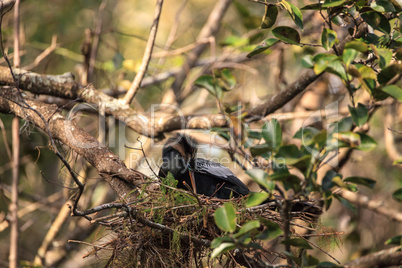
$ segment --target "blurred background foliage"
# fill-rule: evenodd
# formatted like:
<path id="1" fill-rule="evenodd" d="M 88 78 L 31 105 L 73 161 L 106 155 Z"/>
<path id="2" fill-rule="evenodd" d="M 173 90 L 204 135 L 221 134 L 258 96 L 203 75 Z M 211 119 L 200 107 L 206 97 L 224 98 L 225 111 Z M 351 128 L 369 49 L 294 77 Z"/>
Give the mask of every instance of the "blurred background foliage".
<path id="1" fill-rule="evenodd" d="M 58 48 L 31 71 L 46 74 L 60 74 L 71 71 L 78 78 L 84 58 L 81 52 L 86 29 L 94 29 L 100 0 L 70 1 L 26 1 L 21 3 L 22 68 L 32 63 L 39 54 L 50 45 L 53 34 L 57 36 Z M 52 152 L 48 148 L 48 139 L 43 133 L 21 121 L 21 156 L 20 205 L 22 210 L 33 204 L 38 205 L 21 216 L 20 220 L 21 234 L 20 238 L 21 260 L 32 261 L 51 223 L 69 196 L 69 176 Z M 109 1 L 104 13 L 103 26 L 97 60 L 94 82 L 95 88 L 116 90 L 129 86 L 140 64 L 153 17 L 155 1 L 121 1 Z M 249 69 L 237 69 L 232 72 L 237 80 L 237 87 L 225 95 L 224 102 L 233 106 L 239 101 L 245 106 L 252 107 L 282 89 L 286 84 L 295 80 L 302 69 L 301 58 L 307 54 L 314 54 L 322 49 L 313 47 L 283 46 L 277 50 L 267 50 L 263 56 L 246 64 Z M 322 226 L 345 232 L 340 238 L 339 245 L 329 247 L 329 252 L 341 261 L 356 257 L 361 254 L 383 248 L 386 240 L 402 231 L 401 225 L 365 209 L 350 210 L 336 202 L 322 218 Z M 383 139 L 385 108 L 381 108 L 371 121 L 369 134 L 377 140 L 378 146 L 371 152 L 355 152 L 341 173 L 345 176 L 359 176 L 373 178 L 377 183 L 374 191 L 360 186 L 360 191 L 374 199 L 381 200 L 390 207 L 401 209 L 401 205 L 389 198 L 393 191 L 402 187 L 401 167 L 393 165 L 387 154 Z M 268 37 L 263 30 L 258 30 L 264 10 L 263 6 L 244 0 L 236 0 L 227 13 L 215 42 L 216 48 L 206 50 L 204 57 L 219 56 L 226 52 L 232 54 L 251 51 L 259 42 Z M 165 3 L 156 40 L 155 52 L 162 51 L 176 18 L 177 11 L 182 8 L 176 37 L 171 48 L 178 48 L 194 43 L 199 32 L 216 1 L 202 0 L 183 1 L 179 0 L 170 0 Z M 70 217 L 64 226 L 60 236 L 53 243 L 49 254 L 54 254 L 55 263 L 61 255 L 64 268 L 73 263 L 97 263 L 97 258 L 81 260 L 86 248 L 73 243 L 67 243 L 65 238 L 86 240 L 90 243 L 104 235 L 102 228 L 88 229 L 88 224 L 80 219 Z M 86 194 L 80 204 L 85 209 L 102 202 L 114 200 L 114 195 L 98 176 L 95 171 L 80 160 L 74 161 L 74 155 L 66 151 L 80 176 L 88 178 Z M 310 95 L 318 95 L 317 99 L 304 101 L 314 107 L 306 107 L 305 110 L 317 110 L 334 101 L 347 104 L 346 90 L 337 78 L 326 74 L 322 79 L 309 88 Z M 0 204 L 0 218 L 5 216 L 8 209 L 11 166 L 4 144 L 11 144 L 11 116 L 0 114 L 6 136 L 0 134 L 0 179 L 1 183 Z M 163 83 L 140 90 L 134 105 L 134 109 L 147 110 L 152 104 L 160 103 L 163 95 L 171 85 L 172 78 Z M 214 96 L 204 94 L 205 89 L 194 88 L 192 93 L 180 108 L 184 110 L 203 97 L 207 101 L 193 113 L 214 113 L 218 111 Z M 179 55 L 164 59 L 154 58 L 149 65 L 148 76 L 180 66 L 184 62 L 185 56 Z M 322 21 L 311 13 L 305 13 L 305 17 L 312 16 L 301 35 L 305 43 L 315 43 L 319 40 Z M 12 12 L 4 16 L 2 29 L 5 51 L 12 57 L 13 38 Z M 0 233 L 0 266 L 5 266 L 7 262 L 9 231 L 3 224 Z M 281 122 L 285 140 L 289 141 L 303 122 L 297 120 Z M 123 150 L 116 145 L 125 143 L 118 142 L 110 148 L 128 160 L 128 165 L 139 165 L 130 160 L 141 159 L 141 153 Z M 79 123 L 94 136 L 98 136 L 98 119 L 83 115 Z M 127 140 L 135 141 L 137 134 L 120 125 L 112 135 L 117 139 L 125 132 Z M 228 156 L 224 151 L 214 148 L 202 150 L 204 157 Z M 229 163 L 230 168 L 244 181 L 250 180 L 237 165 Z M 394 129 L 401 129 L 402 121 L 400 106 L 395 112 Z M 282 11 L 277 22 L 283 25 L 290 25 L 294 22 Z M 299 97 L 284 107 L 281 112 L 291 111 L 303 97 Z M 159 159 L 161 147 L 149 151 L 148 158 Z M 142 161 L 139 170 L 148 174 L 153 174 Z M 402 151 L 402 136 L 396 137 L 397 150 Z M 279 68 L 283 68 L 283 81 L 276 81 Z M 292 1 L 295 5 L 302 6 L 312 1 Z M 256 185 L 249 181 L 250 188 L 259 189 Z M 135 156 L 125 156 L 128 151 Z M 345 34 L 347 29 L 338 29 Z"/>

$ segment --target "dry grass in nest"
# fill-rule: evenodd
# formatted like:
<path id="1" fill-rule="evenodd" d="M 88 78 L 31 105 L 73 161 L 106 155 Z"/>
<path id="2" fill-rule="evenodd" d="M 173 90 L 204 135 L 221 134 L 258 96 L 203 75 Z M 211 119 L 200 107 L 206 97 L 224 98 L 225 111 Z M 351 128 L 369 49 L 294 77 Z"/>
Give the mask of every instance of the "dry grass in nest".
<path id="1" fill-rule="evenodd" d="M 189 192 L 174 188 L 174 185 L 163 185 L 157 190 L 143 190 L 136 202 L 127 205 L 118 210 L 115 214 L 92 221 L 103 225 L 114 232 L 115 236 L 107 245 L 107 249 L 112 251 L 105 267 L 204 267 L 205 262 L 210 265 L 217 260 L 212 260 L 208 257 L 212 240 L 225 234 L 215 225 L 214 212 L 225 202 L 231 202 L 237 210 L 237 224 L 241 226 L 244 222 L 261 217 L 277 223 L 282 226 L 281 214 L 278 210 L 278 201 L 274 201 L 250 208 L 245 208 L 245 198 L 226 200 L 221 200 L 195 195 Z M 314 205 L 303 207 L 308 202 L 293 201 L 294 207 L 301 206 L 301 211 L 292 211 L 292 224 L 296 226 L 312 226 L 321 213 L 321 209 Z M 218 258 L 218 261 L 224 262 L 228 265 L 237 262 L 230 253 L 228 259 Z M 90 252 L 87 256 L 96 254 L 105 249 L 105 245 Z M 270 255 L 282 258 L 282 254 L 273 252 L 265 249 Z M 300 220 L 306 224 L 295 224 L 294 219 Z"/>

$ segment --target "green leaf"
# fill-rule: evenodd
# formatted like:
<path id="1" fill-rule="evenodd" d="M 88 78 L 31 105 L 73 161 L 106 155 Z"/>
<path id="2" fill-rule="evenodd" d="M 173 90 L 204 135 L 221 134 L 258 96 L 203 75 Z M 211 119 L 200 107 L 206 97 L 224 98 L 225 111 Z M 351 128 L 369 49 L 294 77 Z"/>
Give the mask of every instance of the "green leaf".
<path id="1" fill-rule="evenodd" d="M 348 182 L 362 185 L 368 187 L 372 189 L 375 187 L 376 181 L 368 178 L 366 178 L 355 176 L 351 176 L 353 177 L 349 177 L 343 180 L 346 182 Z"/>
<path id="2" fill-rule="evenodd" d="M 262 136 L 261 132 L 256 131 L 252 130 L 249 128 L 247 128 L 247 137 L 250 139 L 254 139 L 259 140 L 263 137 Z"/>
<path id="3" fill-rule="evenodd" d="M 301 38 L 299 32 L 294 29 L 290 27 L 284 26 L 280 26 L 275 28 L 272 30 L 273 35 L 279 39 L 290 44 L 298 45 L 300 42 Z"/>
<path id="4" fill-rule="evenodd" d="M 324 204 L 325 210 L 329 210 L 329 209 L 331 206 L 333 200 L 332 195 L 332 193 L 330 193 L 326 194 L 325 191 L 323 195 L 324 199 Z"/>
<path id="5" fill-rule="evenodd" d="M 275 5 L 270 4 L 265 6 L 265 11 L 260 28 L 265 29 L 270 28 L 275 24 L 278 14 L 278 7 Z"/>
<path id="6" fill-rule="evenodd" d="M 386 241 L 385 244 L 386 245 L 392 244 L 397 245 L 402 245 L 402 235 L 398 235 L 396 236 L 391 238 Z"/>
<path id="7" fill-rule="evenodd" d="M 337 185 L 337 184 L 334 183 L 333 180 L 335 177 L 341 178 L 341 175 L 332 170 L 329 170 L 325 175 L 322 180 L 321 189 L 322 187 L 323 191 L 328 191 L 333 187 Z"/>
<path id="8" fill-rule="evenodd" d="M 386 84 L 397 75 L 401 75 L 400 74 L 402 71 L 402 65 L 398 64 L 392 64 L 381 70 L 377 77 L 378 81 L 381 85 L 385 85 Z"/>
<path id="9" fill-rule="evenodd" d="M 368 135 L 364 133 L 358 133 L 359 137 L 360 135 L 360 140 L 361 142 L 359 146 L 356 149 L 363 151 L 370 151 L 374 149 L 377 145 L 377 143 L 373 138 Z"/>
<path id="10" fill-rule="evenodd" d="M 295 139 L 300 139 L 302 143 L 302 145 L 306 146 L 306 145 L 308 146 L 314 143 L 315 141 L 315 137 L 320 131 L 317 129 L 313 127 L 302 127 L 297 131 L 293 137 Z"/>
<path id="11" fill-rule="evenodd" d="M 267 145 L 272 148 L 279 148 L 282 142 L 282 130 L 278 120 L 275 118 L 264 124 L 262 128 L 262 136 L 266 142 Z"/>
<path id="12" fill-rule="evenodd" d="M 344 147 L 358 148 L 358 145 L 359 147 L 361 143 L 361 139 L 359 134 L 349 131 L 345 132 L 343 132 L 333 133 L 332 137 L 344 143 L 345 143 L 346 146 Z M 342 147 L 344 146 L 340 146 L 338 147 Z"/>
<path id="13" fill-rule="evenodd" d="M 285 190 L 293 189 L 296 193 L 297 192 L 301 189 L 300 180 L 300 178 L 295 175 L 288 173 L 275 173 L 270 175 L 270 178 L 275 181 L 279 181 L 282 182 L 283 186 L 284 186 Z"/>
<path id="14" fill-rule="evenodd" d="M 219 83 L 219 86 L 221 86 L 223 90 L 228 91 L 233 90 L 231 89 L 235 88 L 237 82 L 235 77 L 231 72 L 229 69 L 224 69 L 219 72 L 219 81 L 221 81 L 221 83 Z"/>
<path id="15" fill-rule="evenodd" d="M 381 0 L 376 0 L 378 1 L 373 1 L 370 5 L 371 8 L 376 11 L 381 13 L 390 12 L 394 12 L 396 11 L 394 6 L 389 2 L 391 1 Z"/>
<path id="16" fill-rule="evenodd" d="M 264 156 L 264 158 L 270 157 L 266 154 L 273 151 L 273 148 L 268 145 L 269 144 L 263 143 L 263 144 L 259 144 L 251 146 L 250 148 L 250 152 L 253 157 L 258 156 Z"/>
<path id="17" fill-rule="evenodd" d="M 344 49 L 342 57 L 342 59 L 346 66 L 348 68 L 350 64 L 354 61 L 357 55 L 358 51 L 354 49 L 346 48 L 348 49 Z"/>
<path id="18" fill-rule="evenodd" d="M 389 65 L 392 59 L 392 56 L 393 54 L 391 50 L 383 48 L 378 48 L 377 51 L 380 58 L 379 64 L 382 69 Z"/>
<path id="19" fill-rule="evenodd" d="M 251 207 L 259 205 L 268 199 L 271 195 L 270 193 L 263 192 L 259 193 L 253 192 L 248 196 L 246 204 L 247 207 Z"/>
<path id="20" fill-rule="evenodd" d="M 273 159 L 272 161 L 273 171 L 276 173 L 284 173 L 288 174 L 289 172 L 289 171 L 285 163 L 281 162 L 278 162 L 277 159 Z"/>
<path id="21" fill-rule="evenodd" d="M 402 188 L 399 188 L 399 189 L 395 191 L 392 195 L 392 198 L 399 202 L 402 202 Z"/>
<path id="22" fill-rule="evenodd" d="M 233 239 L 231 237 L 227 236 L 222 236 L 224 237 L 218 237 L 214 239 L 213 240 L 211 243 L 211 248 L 215 248 L 219 247 L 220 244 L 224 242 L 233 242 Z"/>
<path id="23" fill-rule="evenodd" d="M 260 228 L 261 225 L 259 221 L 257 220 L 252 220 L 247 222 L 240 228 L 239 232 L 234 235 L 235 237 L 239 237 L 239 236 L 247 233 L 256 229 Z"/>
<path id="24" fill-rule="evenodd" d="M 350 210 L 355 213 L 357 212 L 356 208 L 353 203 L 352 203 L 346 199 L 338 195 L 334 194 L 334 197 L 340 201 L 344 206 Z"/>
<path id="25" fill-rule="evenodd" d="M 290 7 L 291 5 L 292 13 L 289 12 L 289 13 L 291 16 L 296 25 L 302 29 L 303 29 L 303 19 L 301 11 L 294 5 L 293 4 L 289 2 Z"/>
<path id="26" fill-rule="evenodd" d="M 382 88 L 382 91 L 385 92 L 397 100 L 401 102 L 402 102 L 402 88 L 399 87 L 395 85 L 389 85 Z"/>
<path id="27" fill-rule="evenodd" d="M 346 132 L 351 130 L 353 125 L 353 121 L 351 117 L 344 117 L 346 118 L 342 118 L 340 121 L 332 123 L 330 126 L 332 128 L 333 126 L 333 133 Z"/>
<path id="28" fill-rule="evenodd" d="M 368 51 L 368 47 L 365 43 L 361 41 L 355 40 L 356 41 L 351 41 L 345 44 L 345 49 L 353 49 L 358 51 L 364 53 Z"/>
<path id="29" fill-rule="evenodd" d="M 264 224 L 267 228 L 267 229 L 262 232 L 257 238 L 263 240 L 268 241 L 274 239 L 283 234 L 283 232 L 281 228 L 277 223 L 273 222 L 261 217 L 259 217 L 260 222 Z"/>
<path id="30" fill-rule="evenodd" d="M 307 254 L 303 254 L 302 262 L 301 267 L 317 267 L 317 265 L 319 262 L 320 261 L 316 258 L 312 256 Z"/>
<path id="31" fill-rule="evenodd" d="M 247 56 L 248 58 L 252 58 L 251 57 L 261 53 L 263 52 L 273 45 L 279 41 L 278 39 L 272 38 L 268 38 L 270 39 L 266 39 L 263 41 L 252 50 Z"/>
<path id="32" fill-rule="evenodd" d="M 356 65 L 358 66 L 358 70 L 360 74 L 360 77 L 364 79 L 373 79 L 373 80 L 377 79 L 377 76 L 374 70 L 371 68 L 365 65 Z"/>
<path id="33" fill-rule="evenodd" d="M 370 25 L 374 29 L 382 32 L 388 34 L 390 34 L 391 28 L 390 24 L 387 18 L 382 14 L 378 12 L 372 11 L 369 12 L 363 13 L 362 12 L 361 16 L 366 23 Z"/>
<path id="34" fill-rule="evenodd" d="M 327 51 L 331 49 L 332 46 L 338 41 L 336 32 L 330 29 L 324 28 L 321 37 L 321 43 L 322 45 Z"/>
<path id="35" fill-rule="evenodd" d="M 330 54 L 321 53 L 316 55 L 313 57 L 313 61 L 317 64 L 314 65 L 314 71 L 317 75 L 321 73 L 327 69 L 329 64 L 333 61 L 337 60 L 338 58 L 336 55 Z"/>
<path id="36" fill-rule="evenodd" d="M 338 60 L 330 61 L 326 70 L 326 71 L 334 74 L 341 78 L 343 81 L 348 82 L 349 80 L 344 66 L 341 62 L 341 61 L 337 59 Z"/>
<path id="37" fill-rule="evenodd" d="M 274 239 L 283 234 L 283 232 L 281 228 L 278 224 L 274 222 L 261 217 L 258 217 L 258 218 L 263 225 L 267 227 L 262 234 L 258 236 L 258 239 L 265 240 L 270 240 Z"/>
<path id="38" fill-rule="evenodd" d="M 324 4 L 321 6 L 326 7 L 333 7 L 338 6 L 343 4 L 346 0 L 325 0 Z"/>
<path id="39" fill-rule="evenodd" d="M 287 239 L 282 241 L 281 243 L 285 245 L 288 245 L 304 249 L 312 249 L 312 248 L 309 243 L 305 240 L 300 238 L 294 238 L 290 239 Z"/>
<path id="40" fill-rule="evenodd" d="M 285 162 L 288 166 L 289 165 L 295 166 L 299 164 L 302 164 L 302 166 L 306 166 L 310 161 L 311 157 L 311 155 L 300 151 L 296 145 L 292 144 L 291 145 L 287 145 L 280 147 L 276 155 L 275 154 L 275 159 L 281 160 L 279 159 L 283 158 Z"/>
<path id="41" fill-rule="evenodd" d="M 318 4 L 313 4 L 307 5 L 301 8 L 301 10 L 325 10 L 329 8 L 323 7 L 321 3 L 316 3 Z"/>
<path id="42" fill-rule="evenodd" d="M 215 248 L 211 254 L 211 258 L 215 258 L 215 257 L 219 256 L 219 255 L 234 249 L 236 248 L 236 245 L 234 243 L 228 242 L 224 242 L 226 243 L 222 243 L 216 248 Z"/>
<path id="43" fill-rule="evenodd" d="M 306 55 L 301 59 L 301 63 L 304 68 L 313 68 L 314 66 L 313 59 L 312 55 Z"/>
<path id="44" fill-rule="evenodd" d="M 397 60 L 402 60 L 402 47 L 398 49 L 397 50 L 395 56 Z"/>
<path id="45" fill-rule="evenodd" d="M 265 189 L 270 190 L 272 190 L 274 186 L 274 185 L 272 182 L 268 181 L 268 175 L 264 170 L 256 168 L 252 168 L 254 169 L 250 169 L 245 172 L 247 174 L 256 182 Z"/>
<path id="46" fill-rule="evenodd" d="M 231 232 L 235 231 L 236 227 L 236 217 L 235 210 L 232 204 L 228 202 L 221 207 L 216 210 L 214 214 L 215 222 L 218 227 L 222 230 L 226 232 Z"/>
<path id="47" fill-rule="evenodd" d="M 211 94 L 219 98 L 219 100 L 222 96 L 222 90 L 216 83 L 216 78 L 210 75 L 201 75 L 194 83 L 196 86 L 207 89 Z"/>
<path id="48" fill-rule="evenodd" d="M 298 8 L 291 3 L 284 0 L 283 0 L 278 4 L 281 4 L 288 12 L 294 22 L 299 28 L 303 29 L 303 19 L 302 14 Z"/>
<path id="49" fill-rule="evenodd" d="M 353 120 L 357 126 L 361 127 L 362 126 L 367 122 L 368 118 L 368 110 L 366 106 L 360 103 L 359 102 L 357 107 L 348 106 Z"/>

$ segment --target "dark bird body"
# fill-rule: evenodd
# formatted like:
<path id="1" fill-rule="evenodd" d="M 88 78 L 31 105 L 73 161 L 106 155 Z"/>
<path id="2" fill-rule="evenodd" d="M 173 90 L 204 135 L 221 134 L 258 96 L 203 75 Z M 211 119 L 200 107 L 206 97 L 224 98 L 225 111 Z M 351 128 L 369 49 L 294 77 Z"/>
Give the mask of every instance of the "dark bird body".
<path id="1" fill-rule="evenodd" d="M 239 180 L 228 168 L 218 163 L 195 157 L 197 150 L 197 144 L 192 139 L 185 135 L 178 135 L 168 140 L 163 149 L 163 163 L 159 172 L 159 177 L 166 177 L 169 171 L 178 182 L 177 187 L 187 190 L 192 190 L 197 193 L 212 197 L 223 199 L 228 199 L 232 197 L 241 197 L 249 194 L 250 192 L 246 185 Z M 291 208 L 292 212 L 303 212 L 307 218 L 314 219 L 322 213 L 321 207 L 309 202 L 303 201 L 296 201 Z M 283 198 L 275 196 L 275 199 L 267 199 L 264 203 L 272 201 L 277 198 L 281 199 Z"/>
<path id="2" fill-rule="evenodd" d="M 185 135 L 180 135 L 169 139 L 163 149 L 163 163 L 159 172 L 159 177 L 165 177 L 170 171 L 178 182 L 177 187 L 188 190 L 185 184 L 192 188 L 196 193 L 218 198 L 223 199 L 228 199 L 232 197 L 238 197 L 246 195 L 250 192 L 246 185 L 239 180 L 228 168 L 218 163 L 195 157 L 197 149 L 197 145 L 192 139 Z"/>

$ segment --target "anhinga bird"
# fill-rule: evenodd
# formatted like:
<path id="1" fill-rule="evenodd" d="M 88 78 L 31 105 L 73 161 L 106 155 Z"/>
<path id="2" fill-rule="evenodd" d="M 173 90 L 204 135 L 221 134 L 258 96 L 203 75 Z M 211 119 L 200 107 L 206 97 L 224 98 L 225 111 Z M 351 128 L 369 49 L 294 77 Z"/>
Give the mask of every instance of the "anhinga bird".
<path id="1" fill-rule="evenodd" d="M 187 135 L 180 134 L 169 139 L 164 146 L 162 156 L 164 160 L 159 172 L 159 177 L 165 177 L 170 171 L 178 182 L 177 187 L 188 190 L 185 184 L 191 187 L 194 192 L 208 196 L 224 199 L 228 199 L 232 197 L 238 197 L 246 195 L 250 192 L 246 185 L 239 180 L 228 168 L 218 163 L 195 157 L 197 151 L 196 142 Z"/>
<path id="2" fill-rule="evenodd" d="M 232 197 L 239 197 L 247 195 L 251 192 L 247 186 L 243 183 L 226 167 L 218 163 L 195 157 L 197 150 L 197 143 L 192 139 L 186 135 L 180 134 L 168 139 L 163 149 L 163 163 L 159 172 L 159 177 L 166 177 L 169 171 L 178 182 L 177 187 L 187 190 L 189 186 L 194 192 L 208 196 L 223 199 L 228 199 Z M 322 213 L 322 208 L 308 201 L 297 201 L 292 206 L 292 212 L 305 212 L 306 218 L 314 219 Z M 275 199 L 267 199 L 265 202 L 273 201 Z"/>

